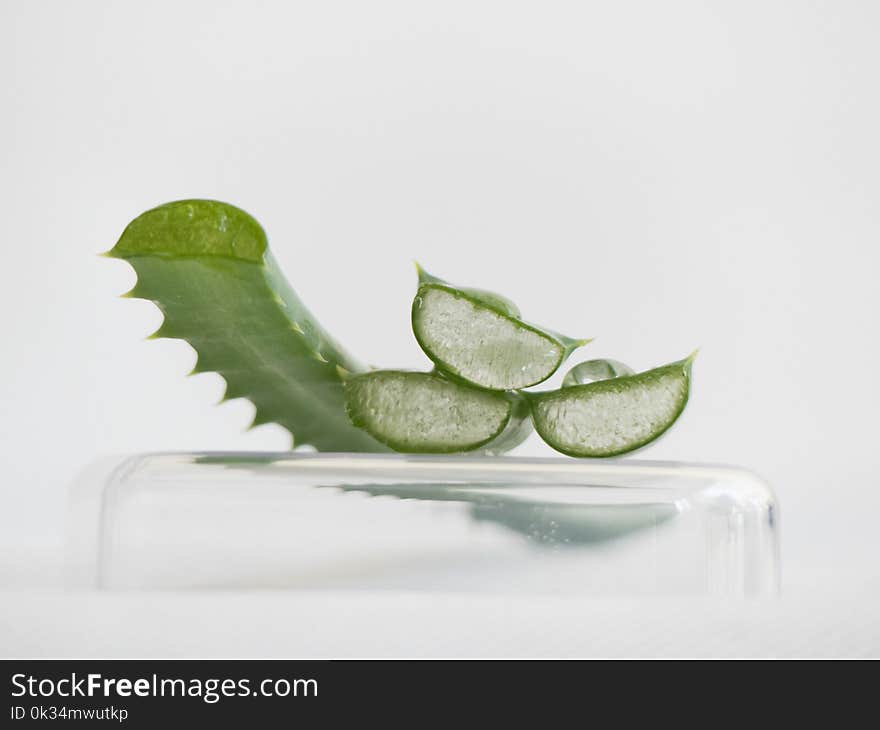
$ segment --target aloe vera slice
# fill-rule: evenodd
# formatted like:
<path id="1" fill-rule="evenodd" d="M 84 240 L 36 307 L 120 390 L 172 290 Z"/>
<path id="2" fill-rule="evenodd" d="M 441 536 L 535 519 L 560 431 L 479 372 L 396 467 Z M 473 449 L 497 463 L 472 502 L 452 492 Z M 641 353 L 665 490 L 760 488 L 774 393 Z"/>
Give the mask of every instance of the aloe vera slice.
<path id="1" fill-rule="evenodd" d="M 543 393 L 529 394 L 535 428 L 544 441 L 558 451 L 575 457 L 609 457 L 632 451 L 654 440 L 671 427 L 685 407 L 689 394 L 693 355 L 683 360 L 638 374 L 618 377 Z"/>
<path id="2" fill-rule="evenodd" d="M 596 359 L 583 362 L 571 368 L 566 374 L 562 382 L 562 388 L 580 385 L 602 380 L 635 374 L 631 368 L 620 361 L 609 359 Z"/>
<path id="3" fill-rule="evenodd" d="M 499 439 L 493 451 L 510 449 L 529 432 L 523 429 L 528 409 L 519 405 L 520 397 L 514 394 L 498 393 L 478 389 L 452 381 L 437 374 L 387 370 L 379 370 L 351 377 L 345 383 L 347 411 L 352 423 L 368 432 L 376 439 L 397 451 L 412 453 L 450 453 L 477 450 Z"/>
<path id="4" fill-rule="evenodd" d="M 345 412 L 342 374 L 362 370 L 361 366 L 328 335 L 290 287 L 270 253 L 264 231 L 256 220 L 236 207 L 216 201 L 183 200 L 149 210 L 131 222 L 108 255 L 125 260 L 134 267 L 138 278 L 134 288 L 126 296 L 154 301 L 164 315 L 164 322 L 153 336 L 186 340 L 197 352 L 198 359 L 193 372 L 218 372 L 228 385 L 223 399 L 248 398 L 256 407 L 253 425 L 274 422 L 289 430 L 297 445 L 310 444 L 319 450 L 376 452 L 388 450 L 367 433 L 350 425 Z"/>
<path id="5" fill-rule="evenodd" d="M 527 323 L 520 318 L 518 310 L 509 300 L 491 292 L 455 287 L 429 274 L 419 267 L 419 285 L 412 307 L 412 325 L 415 336 L 423 350 L 439 369 L 468 383 L 491 390 L 516 390 L 540 383 L 552 375 L 573 351 L 589 341 L 572 339 Z"/>

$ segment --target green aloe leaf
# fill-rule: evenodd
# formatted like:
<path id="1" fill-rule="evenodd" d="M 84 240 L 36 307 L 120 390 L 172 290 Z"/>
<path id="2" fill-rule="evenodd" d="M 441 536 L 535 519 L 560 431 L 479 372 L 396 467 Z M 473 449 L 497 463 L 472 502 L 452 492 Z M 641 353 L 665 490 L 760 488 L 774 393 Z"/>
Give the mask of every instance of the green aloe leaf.
<path id="1" fill-rule="evenodd" d="M 412 307 L 412 328 L 419 345 L 440 370 L 472 385 L 492 390 L 514 390 L 528 387 L 544 381 L 554 373 L 573 351 L 590 341 L 569 338 L 524 322 L 514 304 L 500 295 L 485 291 L 456 287 L 433 276 L 419 268 L 419 285 Z"/>
<path id="2" fill-rule="evenodd" d="M 494 453 L 509 450 L 522 441 L 529 433 L 528 408 L 521 396 L 478 389 L 452 381 L 438 374 L 388 370 L 378 370 L 369 373 L 352 376 L 345 383 L 347 410 L 352 423 L 368 432 L 376 439 L 397 451 L 412 453 L 453 453 L 481 449 Z"/>
<path id="3" fill-rule="evenodd" d="M 692 364 L 695 353 L 686 359 L 635 375 L 628 375 L 542 393 L 528 394 L 535 428 L 544 441 L 558 451 L 576 457 L 609 457 L 632 451 L 649 443 L 669 429 L 683 411 L 689 396 Z"/>
<path id="4" fill-rule="evenodd" d="M 290 287 L 269 251 L 266 236 L 259 223 L 247 213 L 226 203 L 203 200 L 182 200 L 149 210 L 130 223 L 109 255 L 129 262 L 138 276 L 136 285 L 126 296 L 153 301 L 164 314 L 164 322 L 153 336 L 186 340 L 196 350 L 198 358 L 193 372 L 218 372 L 227 382 L 225 399 L 248 398 L 257 408 L 253 425 L 274 422 L 289 430 L 296 444 L 310 444 L 319 450 L 376 452 L 388 450 L 368 434 L 350 424 L 345 414 L 343 376 L 363 368 L 328 335 Z"/>

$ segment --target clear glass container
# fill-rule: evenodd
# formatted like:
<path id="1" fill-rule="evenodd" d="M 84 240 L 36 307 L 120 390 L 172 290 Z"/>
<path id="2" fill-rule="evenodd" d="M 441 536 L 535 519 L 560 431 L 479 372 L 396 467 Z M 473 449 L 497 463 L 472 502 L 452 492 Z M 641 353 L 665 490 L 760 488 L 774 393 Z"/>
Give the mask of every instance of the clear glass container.
<path id="1" fill-rule="evenodd" d="M 572 595 L 773 594 L 779 587 L 778 508 L 770 488 L 749 471 L 731 467 L 637 460 L 579 461 L 563 458 L 374 455 L 290 453 L 145 454 L 92 466 L 72 489 L 68 553 L 71 584 L 106 589 L 270 589 L 395 590 Z"/>

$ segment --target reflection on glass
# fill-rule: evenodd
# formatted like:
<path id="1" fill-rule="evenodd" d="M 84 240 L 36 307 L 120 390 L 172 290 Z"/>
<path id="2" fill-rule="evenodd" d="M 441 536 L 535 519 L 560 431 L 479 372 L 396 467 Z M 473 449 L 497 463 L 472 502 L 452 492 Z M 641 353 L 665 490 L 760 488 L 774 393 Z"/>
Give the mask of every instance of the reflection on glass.
<path id="1" fill-rule="evenodd" d="M 678 514 L 678 507 L 674 504 L 651 503 L 638 504 L 596 505 L 562 504 L 529 500 L 509 496 L 501 490 L 481 490 L 478 485 L 458 484 L 409 484 L 395 484 L 332 485 L 346 492 L 361 492 L 376 496 L 392 496 L 402 499 L 463 502 L 470 505 L 469 513 L 474 520 L 495 523 L 527 537 L 535 543 L 555 546 L 564 545 L 578 546 L 600 543 L 623 537 L 647 528 L 654 528 Z"/>

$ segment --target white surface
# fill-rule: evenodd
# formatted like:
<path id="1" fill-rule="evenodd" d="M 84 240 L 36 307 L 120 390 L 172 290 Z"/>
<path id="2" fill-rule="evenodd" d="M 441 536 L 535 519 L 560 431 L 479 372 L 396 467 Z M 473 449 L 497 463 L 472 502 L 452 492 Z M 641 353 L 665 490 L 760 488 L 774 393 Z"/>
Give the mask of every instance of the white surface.
<path id="1" fill-rule="evenodd" d="M 586 604 L 554 599 L 513 600 L 503 603 L 479 597 L 433 596 L 394 593 L 378 596 L 323 593 L 266 597 L 250 594 L 212 596 L 155 594 L 131 598 L 76 595 L 66 598 L 66 611 L 59 612 L 56 597 L 46 595 L 18 596 L 4 609 L 4 620 L 17 625 L 15 642 L 3 653 L 8 656 L 166 657 L 170 656 L 300 658 L 387 657 L 714 657 L 814 657 L 827 656 L 876 657 L 880 648 L 875 606 L 865 602 L 865 593 L 858 592 L 802 603 L 793 600 L 780 603 L 755 602 L 738 608 L 702 600 L 686 601 L 593 600 Z"/>
<path id="2" fill-rule="evenodd" d="M 425 364 L 408 330 L 408 307 L 415 280 L 411 259 L 450 279 L 512 295 L 527 317 L 565 332 L 598 338 L 583 355 L 618 358 L 640 370 L 678 358 L 700 345 L 695 391 L 686 415 L 649 457 L 741 463 L 767 477 L 781 498 L 788 597 L 766 614 L 798 634 L 784 645 L 754 628 L 764 609 L 725 607 L 734 644 L 705 643 L 706 651 L 735 651 L 737 635 L 753 651 L 856 652 L 850 629 L 880 609 L 878 570 L 876 415 L 880 399 L 872 370 L 879 357 L 876 329 L 880 181 L 878 5 L 866 2 L 618 3 L 188 3 L 4 2 L 0 6 L 0 137 L 5 141 L 0 177 L 5 222 L 0 291 L 5 346 L 0 368 L 2 449 L 0 653 L 54 654 L 64 651 L 223 653 L 223 646 L 184 619 L 188 611 L 236 612 L 237 631 L 256 632 L 286 648 L 284 610 L 302 600 L 329 616 L 348 611 L 340 597 L 77 597 L 23 590 L 42 583 L 56 561 L 37 560 L 59 544 L 65 489 L 76 471 L 100 453 L 171 449 L 280 448 L 287 442 L 273 426 L 242 434 L 251 408 L 239 400 L 215 409 L 222 386 L 213 375 L 183 378 L 194 357 L 185 344 L 141 341 L 160 319 L 151 304 L 113 299 L 133 280 L 125 265 L 92 255 L 110 247 L 131 217 L 158 203 L 189 195 L 237 202 L 261 219 L 294 286 L 330 330 L 365 360 L 393 367 Z M 393 618 L 415 599 L 377 600 L 370 636 L 314 624 L 304 645 L 342 656 L 375 641 L 391 653 L 416 651 Z M 522 654 L 538 641 L 527 619 L 497 624 L 492 653 Z M 596 645 L 611 652 L 631 647 L 629 632 L 616 623 Z M 579 624 L 558 618 L 540 623 L 578 646 Z M 426 621 L 434 632 L 443 602 L 425 602 Z M 152 604 L 168 619 L 134 620 Z M 568 617 L 604 609 L 565 606 Z M 521 453 L 542 454 L 544 446 L 532 439 Z M 105 625 L 101 639 L 77 628 Z M 632 606 L 649 623 L 656 610 Z"/>
<path id="3" fill-rule="evenodd" d="M 578 600 L 566 598 L 391 592 L 270 591 L 185 593 L 59 593 L 53 586 L 51 557 L 27 556 L 35 574 L 18 579 L 30 588 L 0 595 L 0 644 L 3 656 L 188 657 L 298 657 L 303 658 L 433 656 L 456 657 L 755 656 L 759 657 L 880 656 L 876 554 L 863 539 L 832 540 L 833 551 L 818 535 L 791 564 L 782 598 L 731 602 L 700 598 L 617 598 Z M 871 517 L 851 524 L 853 536 L 871 529 Z"/>

